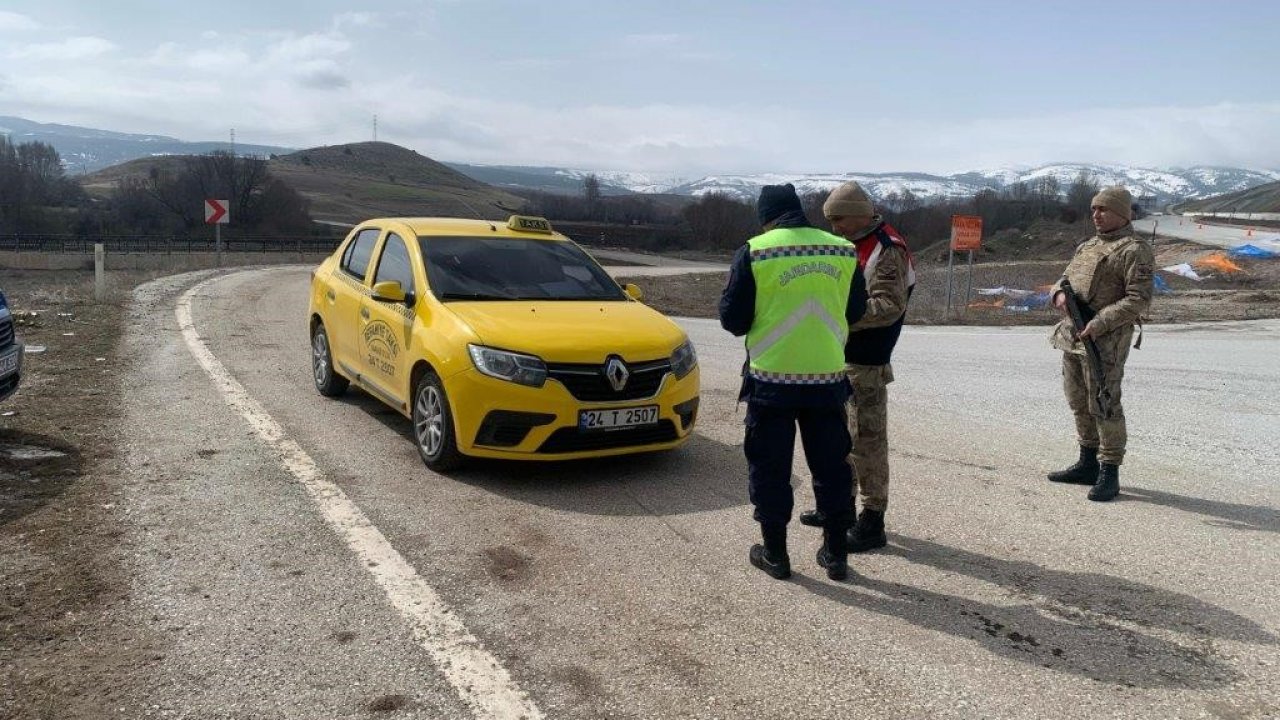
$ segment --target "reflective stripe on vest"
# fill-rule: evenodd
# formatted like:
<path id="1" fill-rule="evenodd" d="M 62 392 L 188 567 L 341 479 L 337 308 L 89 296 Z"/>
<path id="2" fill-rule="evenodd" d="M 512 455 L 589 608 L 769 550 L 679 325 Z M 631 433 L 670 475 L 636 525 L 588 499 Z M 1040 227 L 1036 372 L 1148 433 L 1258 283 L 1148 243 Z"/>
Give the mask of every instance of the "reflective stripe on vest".
<path id="1" fill-rule="evenodd" d="M 810 299 L 775 326 L 763 337 L 753 343 L 749 343 L 747 349 L 750 356 L 758 357 L 764 354 L 775 345 L 780 342 L 807 317 L 815 317 L 826 325 L 831 330 L 832 334 L 842 338 L 841 343 L 847 340 L 848 326 L 844 320 L 833 317 L 827 309 L 816 300 Z"/>
<path id="2" fill-rule="evenodd" d="M 856 248 L 848 241 L 815 228 L 777 228 L 751 239 L 749 245 L 752 273 L 756 283 L 755 321 L 746 338 L 750 375 L 763 381 L 791 384 L 818 384 L 838 382 L 844 378 L 844 346 L 849 332 L 845 314 L 853 275 L 857 267 Z"/>

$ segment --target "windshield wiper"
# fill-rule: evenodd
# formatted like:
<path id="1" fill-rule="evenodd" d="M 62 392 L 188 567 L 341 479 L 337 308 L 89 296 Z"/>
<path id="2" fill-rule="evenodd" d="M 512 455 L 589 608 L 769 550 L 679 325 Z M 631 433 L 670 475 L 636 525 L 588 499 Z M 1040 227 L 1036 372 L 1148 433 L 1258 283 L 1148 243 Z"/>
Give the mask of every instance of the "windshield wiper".
<path id="1" fill-rule="evenodd" d="M 469 293 L 451 292 L 449 293 L 443 293 L 439 295 L 439 299 L 443 301 L 450 300 L 468 300 L 481 301 L 504 300 L 509 300 L 513 299 L 511 296 L 497 295 L 482 293 Z"/>

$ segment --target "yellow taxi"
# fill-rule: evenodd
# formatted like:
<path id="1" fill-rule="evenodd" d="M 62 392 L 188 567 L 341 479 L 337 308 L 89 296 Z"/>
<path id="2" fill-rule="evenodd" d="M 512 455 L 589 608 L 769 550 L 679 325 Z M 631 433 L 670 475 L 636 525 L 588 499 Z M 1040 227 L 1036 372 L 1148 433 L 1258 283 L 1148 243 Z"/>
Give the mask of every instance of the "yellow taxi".
<path id="1" fill-rule="evenodd" d="M 459 466 L 467 457 L 539 460 L 584 458 L 671 449 L 684 443 L 692 432 L 699 404 L 699 372 L 694 346 L 678 325 L 642 303 L 636 286 L 621 287 L 584 251 L 542 218 L 516 215 L 505 222 L 447 218 L 390 218 L 369 220 L 355 227 L 333 254 L 312 272 L 309 318 L 314 385 L 323 396 L 339 396 L 353 383 L 411 419 L 417 449 L 428 467 L 443 471 Z"/>

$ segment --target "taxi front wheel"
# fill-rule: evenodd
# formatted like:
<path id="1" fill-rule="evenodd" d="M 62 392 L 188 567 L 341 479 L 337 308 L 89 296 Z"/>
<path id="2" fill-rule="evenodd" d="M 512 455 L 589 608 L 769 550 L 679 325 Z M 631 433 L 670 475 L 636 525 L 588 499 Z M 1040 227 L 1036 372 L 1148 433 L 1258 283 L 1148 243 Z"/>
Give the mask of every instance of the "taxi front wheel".
<path id="1" fill-rule="evenodd" d="M 465 458 L 458 451 L 448 399 L 440 379 L 434 371 L 426 370 L 419 378 L 415 386 L 412 417 L 416 447 L 425 464 L 434 471 L 445 471 L 459 467 Z"/>
<path id="2" fill-rule="evenodd" d="M 333 361 L 327 334 L 323 324 L 317 323 L 312 332 L 312 359 L 314 383 L 319 393 L 328 397 L 334 397 L 342 395 L 348 387 L 349 381 L 336 373 L 333 366 Z"/>

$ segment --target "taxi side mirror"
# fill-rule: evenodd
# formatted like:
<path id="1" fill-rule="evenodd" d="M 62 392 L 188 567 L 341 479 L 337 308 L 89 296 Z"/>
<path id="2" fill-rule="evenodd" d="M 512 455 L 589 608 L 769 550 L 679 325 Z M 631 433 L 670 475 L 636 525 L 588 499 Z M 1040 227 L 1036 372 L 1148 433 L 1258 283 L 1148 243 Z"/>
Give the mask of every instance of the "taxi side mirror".
<path id="1" fill-rule="evenodd" d="M 644 296 L 642 290 L 636 285 L 632 283 L 626 283 L 623 287 L 625 293 L 632 299 L 636 301 L 642 301 Z"/>
<path id="2" fill-rule="evenodd" d="M 397 281 L 384 281 L 375 284 L 372 289 L 372 296 L 375 301 L 401 303 L 406 300 L 406 294 L 401 284 Z"/>

